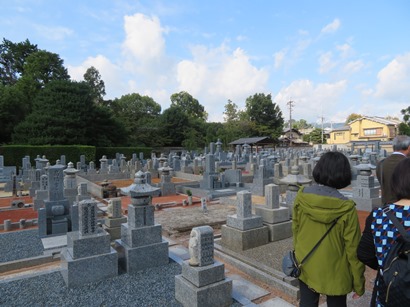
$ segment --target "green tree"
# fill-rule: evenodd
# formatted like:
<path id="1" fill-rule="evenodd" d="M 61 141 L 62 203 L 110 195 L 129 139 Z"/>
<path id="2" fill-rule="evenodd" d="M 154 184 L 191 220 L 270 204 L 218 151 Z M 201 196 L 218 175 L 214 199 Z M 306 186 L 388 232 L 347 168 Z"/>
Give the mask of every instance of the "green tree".
<path id="1" fill-rule="evenodd" d="M 351 122 L 364 116 L 361 115 L 356 113 L 351 113 L 347 118 L 345 122 L 346 126 L 347 125 Z"/>
<path id="2" fill-rule="evenodd" d="M 26 62 L 27 57 L 33 53 L 38 52 L 37 46 L 30 43 L 28 39 L 26 41 L 18 43 L 14 43 L 4 38 L 3 37 L 3 41 L 0 45 L 0 75 L 1 83 L 5 85 L 14 85 L 17 81 L 24 73 L 24 66 Z"/>
<path id="3" fill-rule="evenodd" d="M 24 119 L 24 114 L 27 114 L 23 103 L 24 99 L 23 95 L 16 87 L 10 86 L 5 86 L 0 83 L 0 144 L 10 143 L 12 134 L 15 126 Z"/>
<path id="4" fill-rule="evenodd" d="M 271 139 L 276 139 L 282 134 L 284 121 L 281 110 L 280 110 L 279 106 L 272 102 L 271 94 L 266 95 L 261 93 L 248 97 L 246 100 L 246 109 L 245 113 L 249 121 L 255 123 L 256 133 L 260 136 L 269 136 L 273 138 Z"/>
<path id="5" fill-rule="evenodd" d="M 108 109 L 98 108 L 93 104 L 91 89 L 85 82 L 75 82 L 64 80 L 55 80 L 47 83 L 35 98 L 32 113 L 26 117 L 26 119 L 16 127 L 13 136 L 13 143 L 23 144 L 42 145 L 46 144 L 57 145 L 65 145 L 76 144 L 102 146 L 111 146 L 117 144 L 121 144 L 125 136 L 120 133 L 125 130 L 112 119 Z"/>
<path id="6" fill-rule="evenodd" d="M 142 96 L 137 93 L 124 95 L 120 98 L 115 99 L 110 103 L 110 107 L 116 117 L 124 124 L 128 136 L 129 144 L 135 146 L 140 145 L 153 146 L 153 147 L 161 145 L 157 142 L 161 139 L 159 133 L 160 129 L 158 123 L 160 118 L 161 106 L 148 96 Z"/>
<path id="7" fill-rule="evenodd" d="M 105 89 L 105 84 L 103 80 L 102 81 L 101 76 L 99 72 L 95 67 L 91 66 L 91 67 L 87 69 L 83 77 L 85 81 L 90 87 L 91 88 L 94 101 L 97 105 L 103 102 L 103 98 L 106 94 Z"/>
<path id="8" fill-rule="evenodd" d="M 292 126 L 294 128 L 299 130 L 304 129 L 311 128 L 312 126 L 310 123 L 309 125 L 305 119 L 301 119 L 299 120 L 294 122 Z"/>
<path id="9" fill-rule="evenodd" d="M 193 98 L 190 94 L 184 91 L 180 91 L 182 92 L 172 94 L 170 98 L 171 102 L 171 106 L 175 106 L 180 107 L 183 111 L 188 117 L 201 119 L 204 121 L 208 120 L 207 119 L 208 115 L 205 111 L 205 108 L 199 103 L 197 99 Z"/>
<path id="10" fill-rule="evenodd" d="M 403 115 L 403 122 L 399 124 L 399 134 L 401 134 L 410 135 L 410 106 L 406 108 L 401 110 L 401 114 Z"/>
<path id="11" fill-rule="evenodd" d="M 322 129 L 318 128 L 315 128 L 311 133 L 303 135 L 303 140 L 306 142 L 311 142 L 315 144 L 322 144 Z M 324 137 L 323 139 L 323 144 L 327 143 L 326 142 L 326 140 Z"/>
<path id="12" fill-rule="evenodd" d="M 185 111 L 179 106 L 172 106 L 164 111 L 161 116 L 161 124 L 162 132 L 161 134 L 164 138 L 164 146 L 182 146 L 183 143 L 187 135 L 196 137 L 193 133 L 188 131 L 189 118 Z"/>
<path id="13" fill-rule="evenodd" d="M 238 106 L 230 100 L 229 99 L 227 103 L 225 106 L 224 117 L 224 121 L 226 122 L 230 122 L 239 120 L 239 115 Z"/>

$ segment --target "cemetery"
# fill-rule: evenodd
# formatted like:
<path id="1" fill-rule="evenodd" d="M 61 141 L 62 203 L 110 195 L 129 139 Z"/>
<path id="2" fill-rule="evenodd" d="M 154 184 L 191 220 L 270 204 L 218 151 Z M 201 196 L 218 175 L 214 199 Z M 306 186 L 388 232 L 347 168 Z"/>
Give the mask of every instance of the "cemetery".
<path id="1" fill-rule="evenodd" d="M 149 157 L 136 153 L 129 159 L 119 152 L 114 157 L 104 156 L 98 161 L 86 161 L 85 156 L 79 156 L 77 161 L 66 161 L 64 154 L 58 161 L 49 161 L 46 156 L 22 157 L 21 165 L 9 165 L 0 155 L 0 305 L 9 306 L 33 305 L 42 306 L 297 306 L 299 296 L 298 280 L 284 275 L 281 270 L 281 261 L 285 252 L 292 248 L 292 205 L 299 186 L 315 184 L 312 179 L 312 168 L 325 151 L 340 151 L 349 158 L 353 177 L 352 184 L 341 192 L 356 202 L 361 224 L 371 209 L 381 204 L 378 181 L 374 175 L 375 165 L 389 153 L 381 145 L 391 148 L 388 144 L 372 144 L 372 149 L 356 146 L 283 147 L 254 150 L 248 144 L 236 145 L 233 152 L 223 151 L 219 140 L 205 148 L 202 155 L 186 151 L 153 154 Z M 371 294 L 371 284 L 365 295 L 348 306 L 368 306 Z"/>

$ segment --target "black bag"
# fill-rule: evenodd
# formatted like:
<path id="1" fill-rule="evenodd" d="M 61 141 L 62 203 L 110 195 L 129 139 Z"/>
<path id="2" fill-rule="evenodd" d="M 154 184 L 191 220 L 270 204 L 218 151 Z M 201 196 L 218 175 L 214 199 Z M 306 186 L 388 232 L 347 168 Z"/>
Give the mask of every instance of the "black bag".
<path id="1" fill-rule="evenodd" d="M 300 264 L 298 262 L 295 256 L 295 251 L 293 250 L 286 253 L 282 260 L 282 270 L 286 276 L 297 278 L 300 276 L 301 272 L 301 267 L 303 263 L 307 260 L 320 244 L 322 241 L 328 234 L 335 225 L 336 225 L 338 219 L 339 218 L 335 219 L 332 225 L 315 245 L 311 250 L 302 260 Z"/>
<path id="2" fill-rule="evenodd" d="M 293 250 L 286 253 L 282 261 L 282 269 L 285 274 L 285 275 L 297 278 L 301 275 L 300 266 L 296 259 L 294 250 Z"/>
<path id="3" fill-rule="evenodd" d="M 380 279 L 378 283 L 379 296 L 380 302 L 386 306 L 410 306 L 410 236 L 392 212 L 387 210 L 383 210 L 399 231 L 401 235 L 391 247 L 384 261 L 383 268 L 380 273 Z"/>

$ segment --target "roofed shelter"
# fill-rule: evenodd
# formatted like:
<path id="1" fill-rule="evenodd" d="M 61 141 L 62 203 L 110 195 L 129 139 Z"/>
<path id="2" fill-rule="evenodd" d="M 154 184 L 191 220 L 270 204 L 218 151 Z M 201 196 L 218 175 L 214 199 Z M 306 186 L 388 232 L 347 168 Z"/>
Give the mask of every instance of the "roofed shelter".
<path id="1" fill-rule="evenodd" d="M 232 147 L 234 147 L 238 145 L 242 146 L 246 144 L 250 146 L 251 150 L 251 152 L 255 151 L 258 152 L 260 148 L 269 147 L 273 147 L 274 145 L 274 141 L 269 137 L 249 137 L 247 138 L 241 138 L 229 143 Z"/>

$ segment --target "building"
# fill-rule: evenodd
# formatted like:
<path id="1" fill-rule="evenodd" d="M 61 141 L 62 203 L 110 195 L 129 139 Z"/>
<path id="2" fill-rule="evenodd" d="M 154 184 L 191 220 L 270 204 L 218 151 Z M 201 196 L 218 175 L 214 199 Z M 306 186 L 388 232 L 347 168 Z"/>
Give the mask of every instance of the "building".
<path id="1" fill-rule="evenodd" d="M 398 133 L 398 127 L 401 121 L 392 119 L 388 119 L 380 117 L 374 117 L 366 116 L 357 119 L 351 122 L 346 126 L 334 129 L 330 132 L 327 140 L 327 144 L 345 144 L 360 141 L 391 141 Z"/>

